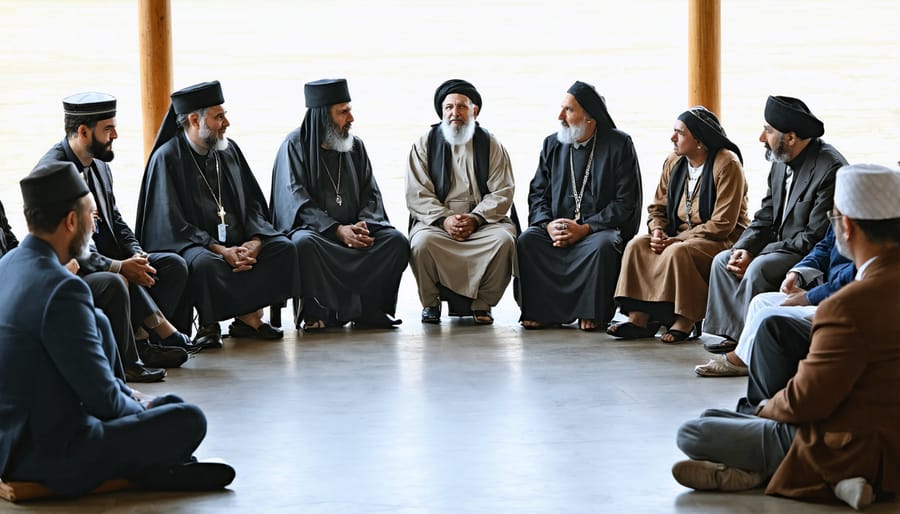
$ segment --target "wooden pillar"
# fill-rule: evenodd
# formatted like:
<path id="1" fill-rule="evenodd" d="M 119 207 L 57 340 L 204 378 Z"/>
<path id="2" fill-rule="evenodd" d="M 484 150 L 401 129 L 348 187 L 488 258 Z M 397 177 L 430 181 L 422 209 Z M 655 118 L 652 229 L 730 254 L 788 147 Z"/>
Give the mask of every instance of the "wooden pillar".
<path id="1" fill-rule="evenodd" d="M 173 83 L 172 76 L 172 60 L 171 15 L 170 0 L 139 0 L 139 24 L 141 61 L 140 72 L 145 163 L 153 146 L 158 129 L 169 107 Z"/>
<path id="2" fill-rule="evenodd" d="M 688 37 L 689 43 L 688 78 L 689 82 L 688 93 L 688 106 L 703 105 L 719 117 L 723 118 L 721 111 L 720 43 L 721 35 L 720 0 L 689 0 L 689 24 Z"/>

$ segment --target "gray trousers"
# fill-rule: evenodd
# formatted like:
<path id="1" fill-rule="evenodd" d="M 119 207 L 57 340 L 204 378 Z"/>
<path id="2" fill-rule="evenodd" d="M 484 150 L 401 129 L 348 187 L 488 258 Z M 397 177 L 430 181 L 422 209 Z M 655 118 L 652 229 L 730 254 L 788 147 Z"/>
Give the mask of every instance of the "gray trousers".
<path id="1" fill-rule="evenodd" d="M 767 479 L 771 477 L 783 460 L 792 443 L 796 430 L 794 426 L 759 417 L 722 409 L 712 409 L 704 411 L 700 418 L 685 422 L 679 429 L 677 435 L 677 445 L 690 459 L 710 461 L 751 472 L 759 472 Z"/>
<path id="2" fill-rule="evenodd" d="M 750 263 L 742 279 L 738 279 L 726 267 L 731 255 L 731 250 L 725 250 L 716 255 L 711 266 L 707 307 L 702 331 L 711 334 L 720 335 L 737 341 L 743 329 L 747 311 L 752 298 L 759 293 L 778 290 L 785 277 L 786 272 L 802 258 L 799 254 L 776 252 L 757 256 Z"/>

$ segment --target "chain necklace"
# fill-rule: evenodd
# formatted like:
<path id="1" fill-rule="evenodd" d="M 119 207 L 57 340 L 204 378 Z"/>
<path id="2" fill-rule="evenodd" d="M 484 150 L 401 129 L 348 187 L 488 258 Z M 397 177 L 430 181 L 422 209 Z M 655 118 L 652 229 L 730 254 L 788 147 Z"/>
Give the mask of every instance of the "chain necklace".
<path id="1" fill-rule="evenodd" d="M 575 221 L 580 223 L 581 219 L 581 206 L 583 196 L 592 166 L 596 141 L 596 133 L 593 137 L 592 146 L 586 166 L 580 190 L 576 189 L 576 179 L 574 169 L 574 161 L 573 157 L 574 149 L 574 145 L 570 146 L 569 158 L 571 179 L 573 195 L 575 203 L 575 212 L 574 217 Z"/>
<path id="2" fill-rule="evenodd" d="M 688 163 L 688 166 L 694 170 L 700 169 L 700 175 L 698 175 L 692 193 L 689 190 L 689 182 L 688 177 L 685 176 L 684 187 L 686 214 L 688 229 L 693 229 L 692 210 L 693 199 L 697 194 L 700 188 L 703 169 L 703 165 L 695 168 Z"/>
<path id="3" fill-rule="evenodd" d="M 219 166 L 219 162 L 217 154 L 213 154 L 215 161 L 218 186 L 219 193 L 217 197 L 199 165 L 192 151 L 191 153 L 192 159 L 201 177 L 206 185 L 218 208 L 217 215 L 220 219 L 221 225 L 225 226 L 225 218 L 226 212 L 222 200 L 222 184 Z"/>
<path id="4" fill-rule="evenodd" d="M 334 179 L 325 161 L 324 157 L 320 157 L 320 159 L 332 184 L 336 194 L 335 201 L 339 207 L 342 205 L 342 198 L 340 190 L 341 179 L 342 165 L 342 156 L 338 152 L 338 160 L 339 164 L 338 169 L 338 174 L 337 181 Z"/>

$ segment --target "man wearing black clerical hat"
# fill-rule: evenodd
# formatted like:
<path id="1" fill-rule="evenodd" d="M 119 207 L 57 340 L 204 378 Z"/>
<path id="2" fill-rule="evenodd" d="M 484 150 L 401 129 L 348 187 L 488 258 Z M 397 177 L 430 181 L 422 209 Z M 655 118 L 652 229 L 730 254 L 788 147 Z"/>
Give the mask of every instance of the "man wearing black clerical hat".
<path id="1" fill-rule="evenodd" d="M 121 215 L 113 192 L 110 162 L 114 156 L 112 145 L 117 137 L 115 97 L 105 93 L 85 92 L 72 95 L 63 100 L 65 137 L 44 155 L 40 161 L 70 161 L 80 171 L 95 200 L 97 213 L 92 249 L 88 256 L 78 260 L 78 272 L 91 287 L 96 304 L 107 313 L 113 326 L 128 380 L 133 382 L 150 380 L 158 372 L 145 367 L 155 368 L 178 367 L 186 361 L 191 347 L 190 338 L 179 330 L 189 332 L 191 320 L 190 304 L 182 301 L 187 274 L 187 265 L 176 253 L 146 253 Z M 123 277 L 127 280 L 127 295 L 120 294 Z"/>
<path id="2" fill-rule="evenodd" d="M 441 84 L 434 93 L 434 108 L 441 122 L 434 125 L 413 144 L 408 161 L 406 188 L 406 201 L 410 216 L 410 265 L 417 282 L 422 307 L 422 323 L 440 323 L 441 301 L 447 300 L 451 316 L 471 314 L 475 323 L 484 325 L 493 324 L 491 309 L 499 302 L 515 270 L 515 240 L 517 228 L 507 215 L 513 203 L 514 177 L 507 152 L 495 136 L 480 126 L 476 120 L 482 110 L 482 97 L 472 83 L 459 79 L 450 79 Z"/>
<path id="3" fill-rule="evenodd" d="M 295 248 L 287 238 L 272 226 L 266 201 L 238 145 L 224 135 L 230 124 L 223 107 L 224 97 L 218 80 L 193 85 L 172 93 L 170 111 L 162 123 L 144 175 L 139 197 L 136 233 L 143 246 L 154 251 L 176 252 L 186 260 L 189 271 L 187 293 L 197 311 L 201 327 L 194 343 L 204 347 L 222 347 L 219 321 L 234 317 L 230 330 L 230 336 L 259 339 L 279 339 L 283 332 L 262 320 L 262 307 L 281 304 L 288 298 L 297 295 L 295 276 L 297 264 Z"/>
<path id="4" fill-rule="evenodd" d="M 274 226 L 288 235 L 297 248 L 302 299 L 303 329 L 309 331 L 353 321 L 357 327 L 390 328 L 401 322 L 394 318 L 400 281 L 408 260 L 408 240 L 390 224 L 363 140 L 349 133 L 354 117 L 351 111 L 349 88 L 345 79 L 324 79 L 305 84 L 304 90 L 307 110 L 301 125 L 288 134 L 278 151 L 273 168 L 270 204 Z"/>
<path id="5" fill-rule="evenodd" d="M 578 321 L 580 329 L 590 331 L 606 326 L 616 310 L 613 295 L 619 274 L 623 249 L 636 232 L 641 218 L 642 189 L 639 164 L 631 136 L 617 128 L 608 112 L 605 101 L 592 85 L 577 80 L 563 96 L 558 117 L 560 129 L 544 139 L 538 166 L 529 190 L 529 227 L 518 237 L 518 253 L 521 290 L 522 325 L 526 328 L 541 328 Z"/>
<path id="6" fill-rule="evenodd" d="M 69 272 L 63 264 L 87 253 L 93 230 L 94 198 L 74 163 L 67 161 L 43 161 L 20 183 L 29 233 L 18 247 L 0 259 L 0 325 L 6 328 L 0 332 L 0 450 L 0 474 L 4 481 L 35 481 L 61 496 L 83 495 L 110 479 L 129 479 L 137 485 L 156 489 L 204 490 L 225 488 L 234 478 L 234 469 L 226 464 L 194 461 L 191 456 L 206 434 L 206 419 L 201 410 L 173 395 L 152 398 L 129 388 L 113 371 L 120 363 L 107 316 L 92 306 L 91 291 L 84 281 Z"/>
<path id="7" fill-rule="evenodd" d="M 751 299 L 759 293 L 777 290 L 788 271 L 824 237 L 829 223 L 827 213 L 832 208 L 836 171 L 847 162 L 837 149 L 823 141 L 824 125 L 800 99 L 784 96 L 769 96 L 764 111 L 765 122 L 759 138 L 766 150 L 766 158 L 772 163 L 768 177 L 768 190 L 751 223 L 731 249 L 720 252 L 715 258 L 711 267 L 709 293 L 703 331 L 724 337 L 719 341 L 705 343 L 705 349 L 715 353 L 726 353 L 734 350 L 744 326 L 745 317 Z"/>

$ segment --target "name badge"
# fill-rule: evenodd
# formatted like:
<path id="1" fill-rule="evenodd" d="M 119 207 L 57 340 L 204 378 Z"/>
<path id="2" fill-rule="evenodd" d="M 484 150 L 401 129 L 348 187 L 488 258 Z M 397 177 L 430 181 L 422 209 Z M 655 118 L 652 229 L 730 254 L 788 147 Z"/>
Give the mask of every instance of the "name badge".
<path id="1" fill-rule="evenodd" d="M 225 243 L 227 234 L 227 225 L 221 223 L 217 225 L 218 236 L 218 240 L 222 243 Z"/>

